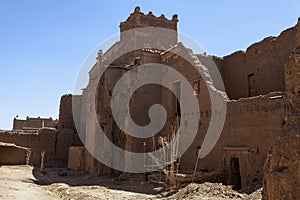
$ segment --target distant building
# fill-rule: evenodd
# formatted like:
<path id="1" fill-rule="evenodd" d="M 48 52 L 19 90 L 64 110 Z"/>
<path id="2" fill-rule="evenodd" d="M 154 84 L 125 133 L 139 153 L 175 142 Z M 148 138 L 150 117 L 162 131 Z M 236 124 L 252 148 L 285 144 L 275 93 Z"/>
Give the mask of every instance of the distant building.
<path id="1" fill-rule="evenodd" d="M 42 118 L 38 117 L 36 118 L 32 117 L 28 117 L 24 120 L 25 119 L 20 119 L 14 118 L 13 125 L 13 130 L 33 129 L 49 128 L 53 128 L 58 129 L 59 127 L 59 122 L 56 118 L 54 121 L 51 117 L 49 118 Z"/>

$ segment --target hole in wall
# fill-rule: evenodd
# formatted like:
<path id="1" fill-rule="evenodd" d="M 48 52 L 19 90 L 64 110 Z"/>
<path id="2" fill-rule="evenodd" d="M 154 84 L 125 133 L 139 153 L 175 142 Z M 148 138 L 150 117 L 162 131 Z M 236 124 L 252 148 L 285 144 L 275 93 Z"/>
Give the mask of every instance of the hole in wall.
<path id="1" fill-rule="evenodd" d="M 288 169 L 288 167 L 286 166 L 282 166 L 284 167 L 278 167 L 277 170 L 278 172 L 282 172 Z"/>
<path id="2" fill-rule="evenodd" d="M 201 146 L 197 146 L 196 149 L 196 156 L 198 156 L 199 151 L 201 148 Z"/>
<path id="3" fill-rule="evenodd" d="M 281 123 L 283 127 L 286 123 L 286 120 L 282 120 L 282 123 Z"/>
<path id="4" fill-rule="evenodd" d="M 258 182 L 258 180 L 259 179 L 255 178 L 251 181 L 254 182 Z"/>

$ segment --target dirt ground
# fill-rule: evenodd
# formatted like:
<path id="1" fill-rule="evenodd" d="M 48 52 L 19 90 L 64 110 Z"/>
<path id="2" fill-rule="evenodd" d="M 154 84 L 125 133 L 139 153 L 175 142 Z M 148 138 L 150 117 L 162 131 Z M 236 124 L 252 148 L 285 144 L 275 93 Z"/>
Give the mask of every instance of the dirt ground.
<path id="1" fill-rule="evenodd" d="M 114 178 L 110 177 L 94 177 L 88 174 L 65 169 L 66 168 L 46 168 L 45 174 L 41 174 L 30 166 L 0 166 L 0 199 L 11 200 L 19 199 L 26 200 L 55 200 L 59 199 L 68 200 L 72 200 L 119 199 L 126 200 L 132 199 L 134 200 L 143 199 L 207 199 L 214 200 L 237 199 L 256 200 L 261 199 L 261 188 L 250 195 L 240 193 L 236 191 L 232 190 L 230 186 L 225 186 L 219 183 L 190 184 L 171 196 L 165 197 L 170 193 L 164 189 L 161 185 L 143 181 L 143 177 L 139 176 L 133 176 L 129 179 L 121 182 L 116 182 Z"/>
<path id="2" fill-rule="evenodd" d="M 41 198 L 46 200 L 59 199 L 46 190 L 45 190 L 38 185 L 34 184 L 34 178 L 32 174 L 32 168 L 29 166 L 0 166 L 0 198 L 4 200 L 5 199 L 9 200 L 22 199 L 40 200 Z"/>

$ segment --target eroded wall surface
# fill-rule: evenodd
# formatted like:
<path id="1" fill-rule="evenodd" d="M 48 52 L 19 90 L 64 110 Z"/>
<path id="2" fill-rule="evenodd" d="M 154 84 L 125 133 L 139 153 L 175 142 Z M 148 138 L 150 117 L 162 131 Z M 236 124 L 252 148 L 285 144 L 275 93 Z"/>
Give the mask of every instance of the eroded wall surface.
<path id="1" fill-rule="evenodd" d="M 238 99 L 242 97 L 246 97 L 266 94 L 270 92 L 279 91 L 285 91 L 284 66 L 292 52 L 300 43 L 299 39 L 297 35 L 300 29 L 300 23 L 298 22 L 295 27 L 290 28 L 284 31 L 277 37 L 268 37 L 259 42 L 256 43 L 247 48 L 246 52 L 240 51 L 236 52 L 221 59 L 216 58 L 218 66 L 220 66 L 224 81 L 227 93 L 230 99 Z"/>
<path id="2" fill-rule="evenodd" d="M 269 150 L 274 144 L 278 135 L 280 134 L 288 104 L 287 103 L 285 92 L 273 92 L 268 94 L 249 98 L 242 98 L 238 100 L 227 100 L 227 106 L 226 119 L 221 136 L 210 154 L 203 159 L 199 159 L 198 170 L 209 171 L 216 171 L 223 173 L 227 176 L 224 181 L 229 184 L 233 184 L 232 159 L 238 159 L 237 169 L 239 169 L 240 183 L 240 187 L 249 191 L 253 190 L 256 185 L 261 183 L 263 178 L 263 166 Z M 212 113 L 218 111 L 212 109 L 210 102 L 210 95 L 208 91 L 207 85 L 202 76 L 200 76 L 186 60 L 170 53 L 162 56 L 162 62 L 167 65 L 179 71 L 189 80 L 191 85 L 195 85 L 195 81 L 200 80 L 199 85 L 199 94 L 196 95 L 199 103 L 200 113 L 200 117 L 198 133 L 190 148 L 183 154 L 180 160 L 180 166 L 182 170 L 190 172 L 194 170 L 196 163 L 197 155 L 209 127 Z M 174 100 L 171 98 L 162 94 L 162 103 L 170 115 L 166 124 L 174 124 Z M 204 63 L 209 63 L 210 57 L 204 59 L 203 56 L 199 59 Z M 165 130 L 167 134 L 171 134 L 171 128 Z"/>
<path id="3" fill-rule="evenodd" d="M 68 94 L 67 95 L 63 95 L 61 98 L 59 109 L 59 113 L 60 129 L 74 129 L 75 127 L 72 114 L 72 95 Z"/>
<path id="4" fill-rule="evenodd" d="M 0 141 L 0 164 L 7 165 L 17 165 L 28 164 L 30 161 L 30 155 L 31 151 L 30 148 L 21 147 L 14 144 L 1 143 Z"/>
<path id="5" fill-rule="evenodd" d="M 286 87 L 289 83 L 285 76 L 284 66 L 296 46 L 300 43 L 299 34 L 300 22 L 296 26 L 281 33 L 279 37 L 270 37 L 252 45 L 244 52 L 236 52 L 223 58 L 201 55 L 194 55 L 187 49 L 178 43 L 170 49 L 181 51 L 189 56 L 197 56 L 203 64 L 209 63 L 212 58 L 215 62 L 225 83 L 225 90 L 228 96 L 227 103 L 227 115 L 222 134 L 214 148 L 208 156 L 198 162 L 198 170 L 223 172 L 225 176 L 224 182 L 235 185 L 237 189 L 242 188 L 250 192 L 256 185 L 261 183 L 263 176 L 263 166 L 269 150 L 275 143 L 276 139 L 281 132 L 287 110 L 290 105 L 289 101 L 296 102 L 295 95 L 287 99 Z M 156 143 L 158 137 L 138 141 L 134 138 L 123 133 L 117 126 L 112 117 L 110 105 L 113 88 L 120 77 L 130 69 L 138 71 L 140 64 L 152 62 L 166 64 L 181 72 L 195 90 L 195 95 L 198 99 L 200 114 L 199 128 L 197 136 L 188 150 L 180 158 L 180 169 L 184 171 L 193 171 L 195 166 L 198 152 L 201 146 L 210 122 L 212 113 L 217 111 L 211 109 L 207 85 L 203 79 L 195 70 L 188 61 L 178 57 L 176 53 L 168 51 L 164 52 L 148 49 L 131 52 L 115 60 L 103 75 L 97 87 L 96 97 L 92 96 L 92 89 L 100 68 L 105 61 L 104 57 L 114 53 L 118 48 L 122 48 L 122 39 L 113 46 L 104 55 L 100 53 L 96 63 L 90 72 L 90 82 L 83 92 L 80 122 L 80 131 L 88 148 L 85 158 L 85 169 L 96 175 L 111 174 L 115 171 L 97 161 L 91 154 L 99 151 L 108 157 L 112 156 L 125 160 L 127 167 L 135 164 L 131 160 L 115 154 L 103 141 L 103 136 L 99 136 L 99 128 L 103 130 L 112 143 L 124 149 L 135 152 L 150 151 L 160 146 Z M 145 125 L 150 122 L 147 111 L 152 103 L 161 103 L 168 112 L 167 122 L 158 136 L 167 137 L 172 134 L 172 130 L 176 124 L 176 118 L 180 117 L 174 97 L 169 91 L 157 86 L 147 86 L 136 91 L 131 100 L 132 111 L 131 116 L 139 125 Z M 155 22 L 157 27 L 161 25 L 151 13 L 146 16 L 137 9 L 129 18 L 128 22 L 121 23 L 121 31 L 134 28 L 136 20 L 143 19 L 137 26 L 145 27 Z M 71 118 L 70 109 L 70 97 L 65 97 L 66 101 L 62 105 L 62 110 L 68 110 L 60 117 L 65 127 L 74 128 Z M 90 113 L 96 109 L 97 119 Z M 96 108 L 92 108 L 91 100 L 96 102 Z M 175 16 L 170 23 L 173 24 L 177 20 Z M 293 83 L 292 88 L 298 88 L 298 84 Z M 94 123 L 99 122 L 100 127 Z"/>
<path id="6" fill-rule="evenodd" d="M 300 199 L 300 48 L 298 47 L 287 63 L 285 72 L 286 80 L 286 87 L 289 106 L 282 131 L 269 154 L 264 167 L 264 184 L 263 199 L 290 199 L 288 200 L 296 199 Z"/>
<path id="7" fill-rule="evenodd" d="M 55 157 L 55 147 L 56 143 L 57 131 L 56 129 L 51 129 L 47 128 L 49 129 L 43 129 L 31 131 L 24 131 L 26 130 L 20 131 L 1 131 L 0 134 L 0 141 L 2 142 L 9 143 L 13 143 L 20 146 L 31 148 L 31 160 L 32 164 L 36 165 L 40 165 L 41 157 L 41 152 L 44 151 L 46 152 L 45 156 L 45 160 L 46 162 L 54 159 Z"/>

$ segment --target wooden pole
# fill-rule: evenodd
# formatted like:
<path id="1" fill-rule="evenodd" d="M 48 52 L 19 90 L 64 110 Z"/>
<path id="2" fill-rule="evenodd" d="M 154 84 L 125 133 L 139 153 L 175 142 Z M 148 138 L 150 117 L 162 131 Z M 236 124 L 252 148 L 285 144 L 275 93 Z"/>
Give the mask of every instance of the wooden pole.
<path id="1" fill-rule="evenodd" d="M 42 151 L 41 154 L 41 163 L 40 172 L 43 173 L 44 173 L 44 161 L 45 155 L 45 151 Z"/>
<path id="2" fill-rule="evenodd" d="M 148 175 L 146 167 L 146 142 L 143 143 L 144 151 L 144 181 L 148 181 Z"/>
<path id="3" fill-rule="evenodd" d="M 197 169 L 198 165 L 199 157 L 197 153 L 197 157 L 194 170 L 192 181 L 193 184 L 194 182 L 194 181 Z"/>

